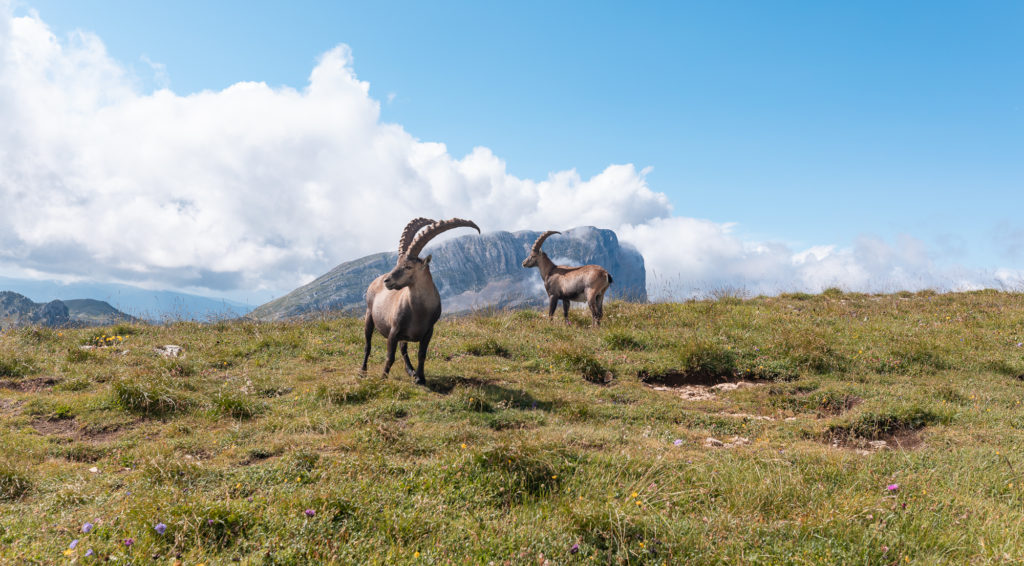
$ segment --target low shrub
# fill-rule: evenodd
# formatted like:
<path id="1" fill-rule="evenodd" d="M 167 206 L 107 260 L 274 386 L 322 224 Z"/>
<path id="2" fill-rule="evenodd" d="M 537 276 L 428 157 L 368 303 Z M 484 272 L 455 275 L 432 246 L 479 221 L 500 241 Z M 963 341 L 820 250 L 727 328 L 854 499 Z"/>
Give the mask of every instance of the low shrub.
<path id="1" fill-rule="evenodd" d="M 927 426 L 940 423 L 944 424 L 951 421 L 951 415 L 917 405 L 911 405 L 886 410 L 866 411 L 841 422 L 830 425 L 827 430 L 827 436 L 834 438 L 852 438 L 881 439 L 887 436 L 903 432 L 919 430 Z"/>
<path id="2" fill-rule="evenodd" d="M 20 378 L 30 374 L 34 371 L 33 361 L 29 359 L 10 356 L 0 356 L 0 378 Z"/>
<path id="3" fill-rule="evenodd" d="M 114 384 L 112 391 L 113 403 L 127 412 L 148 417 L 162 417 L 191 410 L 197 404 L 192 398 L 181 392 L 174 389 L 166 378 L 147 379 L 134 378 L 121 380 Z"/>
<path id="4" fill-rule="evenodd" d="M 508 358 L 512 355 L 510 350 L 503 344 L 494 338 L 488 338 L 481 341 L 471 342 L 465 346 L 465 352 L 471 355 L 478 356 L 495 356 Z"/>
<path id="5" fill-rule="evenodd" d="M 603 383 L 609 380 L 612 376 L 612 372 L 601 363 L 597 358 L 586 352 L 576 349 L 564 349 L 554 355 L 554 361 L 566 369 L 572 371 L 580 373 L 585 380 L 597 383 Z"/>
<path id="6" fill-rule="evenodd" d="M 266 407 L 263 403 L 239 391 L 221 390 L 213 396 L 212 400 L 214 408 L 222 414 L 238 419 L 248 419 L 263 413 Z"/>
<path id="7" fill-rule="evenodd" d="M 606 347 L 613 350 L 628 351 L 638 351 L 647 349 L 648 345 L 645 341 L 628 332 L 619 330 L 608 331 L 602 338 L 602 341 Z"/>
<path id="8" fill-rule="evenodd" d="M 9 462 L 4 461 L 0 461 L 0 501 L 11 501 L 19 499 L 28 492 L 32 484 L 27 473 Z"/>
<path id="9" fill-rule="evenodd" d="M 679 354 L 680 362 L 684 372 L 696 378 L 702 378 L 707 381 L 733 378 L 737 371 L 737 358 L 734 351 L 726 347 L 711 341 L 702 339 L 695 339 L 682 345 Z"/>

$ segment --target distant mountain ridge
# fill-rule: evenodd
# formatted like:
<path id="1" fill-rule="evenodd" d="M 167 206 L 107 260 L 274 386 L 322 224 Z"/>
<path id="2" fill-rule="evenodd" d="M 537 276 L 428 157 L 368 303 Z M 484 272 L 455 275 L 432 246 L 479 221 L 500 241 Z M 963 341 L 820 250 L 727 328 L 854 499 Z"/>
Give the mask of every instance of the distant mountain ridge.
<path id="1" fill-rule="evenodd" d="M 420 255 L 432 254 L 431 271 L 441 296 L 444 312 L 451 314 L 491 307 L 522 307 L 546 304 L 546 297 L 538 269 L 524 269 L 521 264 L 541 231 L 499 232 L 458 237 L 430 247 Z M 365 309 L 364 292 L 371 281 L 394 268 L 398 252 L 382 252 L 341 264 L 310 283 L 254 309 L 248 316 L 264 320 L 279 320 L 307 316 L 323 312 L 340 312 L 348 314 L 362 314 Z M 606 300 L 621 299 L 643 302 L 647 301 L 645 268 L 642 255 L 632 246 L 620 244 L 614 231 L 590 227 L 577 227 L 549 238 L 542 246 L 555 263 L 569 265 L 600 264 L 610 272 L 615 281 L 606 294 Z"/>
<path id="2" fill-rule="evenodd" d="M 36 301 L 46 302 L 54 298 L 83 297 L 104 302 L 121 311 L 142 319 L 153 321 L 174 320 L 203 320 L 239 317 L 249 312 L 253 306 L 239 302 L 171 291 L 145 289 L 122 284 L 85 282 L 63 283 L 52 280 L 37 280 L 0 277 L 0 289 L 10 290 Z M 267 300 L 266 294 L 256 300 Z"/>
<path id="3" fill-rule="evenodd" d="M 118 310 L 105 302 L 89 299 L 80 299 L 63 301 L 55 300 L 45 303 L 37 303 L 21 294 L 10 291 L 1 291 L 0 296 L 0 329 L 4 329 L 32 325 L 39 325 L 51 327 L 94 326 L 110 325 L 120 322 L 135 322 L 137 319 Z"/>

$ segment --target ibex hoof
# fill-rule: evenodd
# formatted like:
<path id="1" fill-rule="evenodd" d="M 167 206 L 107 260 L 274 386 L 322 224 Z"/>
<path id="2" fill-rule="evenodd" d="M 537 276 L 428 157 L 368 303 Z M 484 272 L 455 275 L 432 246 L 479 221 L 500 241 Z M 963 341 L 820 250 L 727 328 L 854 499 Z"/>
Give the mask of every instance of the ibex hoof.
<path id="1" fill-rule="evenodd" d="M 414 384 L 417 385 L 426 385 L 426 381 L 424 377 L 420 376 L 414 376 L 415 378 Z"/>

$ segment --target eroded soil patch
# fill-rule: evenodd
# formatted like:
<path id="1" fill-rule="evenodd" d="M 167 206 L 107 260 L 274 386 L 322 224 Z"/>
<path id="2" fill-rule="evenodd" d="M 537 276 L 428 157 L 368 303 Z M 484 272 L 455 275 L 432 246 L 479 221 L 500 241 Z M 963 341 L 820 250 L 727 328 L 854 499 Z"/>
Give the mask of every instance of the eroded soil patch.
<path id="1" fill-rule="evenodd" d="M 76 436 L 80 440 L 93 443 L 104 443 L 118 438 L 123 432 L 120 427 L 100 428 L 93 428 L 85 427 L 78 430 Z"/>
<path id="2" fill-rule="evenodd" d="M 656 391 L 666 391 L 678 396 L 684 400 L 697 401 L 714 399 L 718 393 L 758 385 L 757 381 L 748 381 L 711 375 L 705 373 L 671 371 L 663 374 L 651 375 L 641 371 L 639 376 L 645 385 Z"/>
<path id="3" fill-rule="evenodd" d="M 78 426 L 74 419 L 51 420 L 45 419 L 38 419 L 31 422 L 31 427 L 41 434 L 48 436 L 73 436 L 78 430 Z"/>
<path id="4" fill-rule="evenodd" d="M 49 376 L 26 379 L 0 379 L 0 389 L 9 389 L 24 392 L 33 392 L 47 389 L 60 382 L 59 378 Z"/>
<path id="5" fill-rule="evenodd" d="M 871 439 L 860 437 L 833 437 L 827 440 L 829 445 L 836 449 L 852 450 L 862 454 L 867 454 L 884 450 L 913 450 L 919 448 L 923 443 L 922 430 L 903 430 L 894 433 L 881 435 L 877 438 Z"/>
<path id="6" fill-rule="evenodd" d="M 62 419 L 58 420 L 42 419 L 37 419 L 31 422 L 32 428 L 42 435 L 61 437 L 69 441 L 73 440 L 96 444 L 104 443 L 116 439 L 123 432 L 121 427 L 110 427 L 92 428 L 83 425 L 74 419 Z"/>
<path id="7" fill-rule="evenodd" d="M 4 413 L 6 414 L 13 413 L 23 402 L 11 399 L 0 399 L 0 413 Z"/>
<path id="8" fill-rule="evenodd" d="M 646 385 L 673 388 L 679 388 L 689 386 L 701 386 L 708 387 L 726 383 L 735 383 L 741 381 L 730 375 L 724 375 L 701 371 L 687 371 L 672 370 L 659 374 L 651 374 L 646 371 L 639 372 L 638 376 Z"/>

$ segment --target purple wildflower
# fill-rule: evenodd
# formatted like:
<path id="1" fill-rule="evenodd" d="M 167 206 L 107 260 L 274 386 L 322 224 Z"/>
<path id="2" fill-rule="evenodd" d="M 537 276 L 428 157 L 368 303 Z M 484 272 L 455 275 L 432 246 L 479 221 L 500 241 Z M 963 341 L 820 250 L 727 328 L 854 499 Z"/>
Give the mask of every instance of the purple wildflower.
<path id="1" fill-rule="evenodd" d="M 90 522 L 86 522 L 82 527 L 82 529 L 81 529 L 83 533 L 88 533 L 93 529 L 94 525 Z"/>
<path id="2" fill-rule="evenodd" d="M 93 555 L 94 553 L 95 552 L 91 549 L 88 549 L 85 554 L 84 556 L 88 557 Z"/>
<path id="3" fill-rule="evenodd" d="M 212 519 L 208 519 L 208 525 L 212 525 L 211 526 L 214 524 L 214 520 Z"/>
<path id="4" fill-rule="evenodd" d="M 157 523 L 154 527 L 154 528 L 158 534 L 162 535 L 165 533 L 167 526 L 161 522 L 162 523 Z"/>
<path id="5" fill-rule="evenodd" d="M 124 540 L 124 545 L 127 547 L 129 547 L 133 545 L 134 543 L 134 539 L 132 538 L 128 538 Z"/>
<path id="6" fill-rule="evenodd" d="M 304 512 L 307 517 L 312 517 L 315 515 L 315 511 L 312 509 L 306 509 Z"/>
<path id="7" fill-rule="evenodd" d="M 894 484 L 889 484 L 886 489 L 890 492 L 894 492 L 899 490 L 899 484 L 893 483 Z"/>
<path id="8" fill-rule="evenodd" d="M 78 545 L 79 541 L 78 539 L 74 539 L 70 544 L 68 548 L 73 549 Z"/>
<path id="9" fill-rule="evenodd" d="M 675 439 L 673 443 L 675 446 L 679 446 L 683 445 L 684 441 L 681 439 Z"/>
<path id="10" fill-rule="evenodd" d="M 579 545 L 580 544 L 576 543 L 570 548 L 570 554 L 575 554 L 579 552 Z"/>

